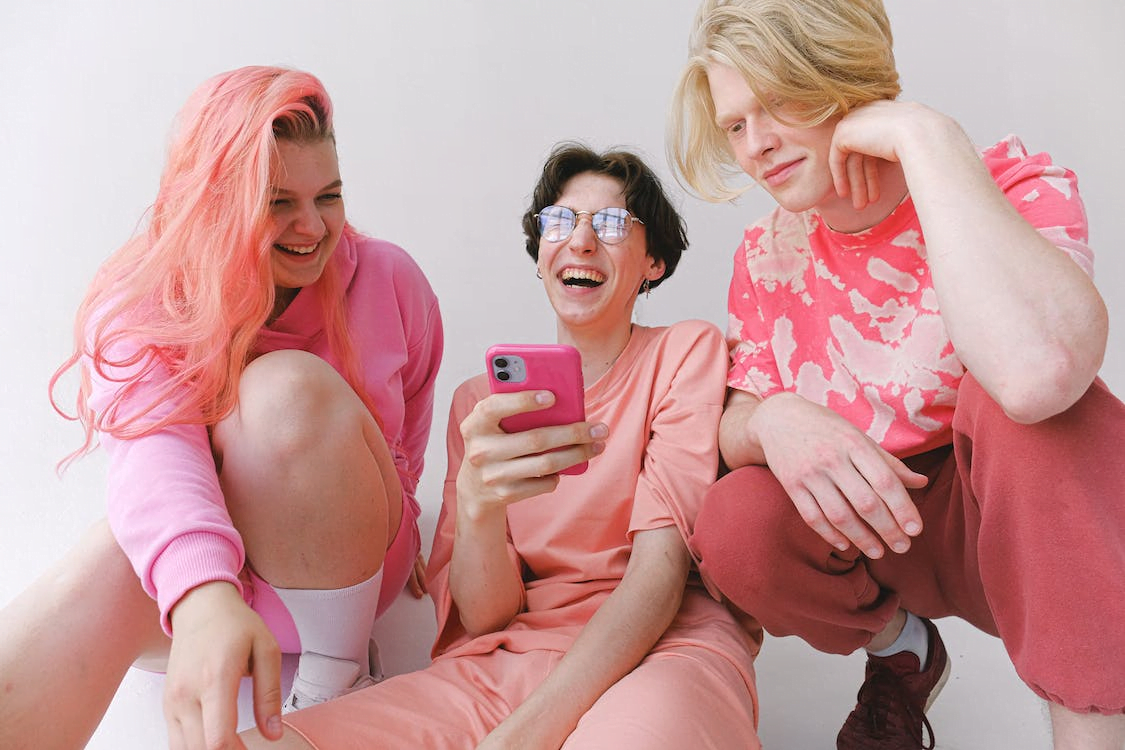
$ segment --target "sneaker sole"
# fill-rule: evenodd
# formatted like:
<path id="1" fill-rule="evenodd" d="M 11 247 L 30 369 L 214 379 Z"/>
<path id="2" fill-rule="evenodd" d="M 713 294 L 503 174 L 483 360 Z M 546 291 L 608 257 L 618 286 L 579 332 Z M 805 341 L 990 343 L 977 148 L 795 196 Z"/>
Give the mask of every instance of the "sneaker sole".
<path id="1" fill-rule="evenodd" d="M 924 712 L 928 713 L 931 707 L 941 692 L 949 678 L 951 671 L 951 661 L 947 655 L 943 672 L 939 679 L 930 693 L 924 708 Z"/>

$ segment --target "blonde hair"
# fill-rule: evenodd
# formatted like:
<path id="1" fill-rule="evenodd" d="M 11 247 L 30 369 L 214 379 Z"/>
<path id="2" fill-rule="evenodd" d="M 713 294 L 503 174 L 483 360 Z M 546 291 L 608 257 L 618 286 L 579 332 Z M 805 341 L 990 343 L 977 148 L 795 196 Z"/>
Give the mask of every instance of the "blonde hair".
<path id="1" fill-rule="evenodd" d="M 790 125 L 815 126 L 873 100 L 896 98 L 901 90 L 892 50 L 893 40 L 889 22 L 881 0 L 705 0 L 696 14 L 689 43 L 689 58 L 674 93 L 669 125 L 668 154 L 680 182 L 708 201 L 730 200 L 746 189 L 731 187 L 731 178 L 742 174 L 730 150 L 726 136 L 717 126 L 706 71 L 713 64 L 726 64 L 742 74 L 758 100 L 770 115 Z M 782 118 L 773 107 L 776 100 L 784 101 L 789 119 Z"/>
<path id="2" fill-rule="evenodd" d="M 334 140 L 331 100 L 320 81 L 310 73 L 278 67 L 250 66 L 218 75 L 198 86 L 180 112 L 148 226 L 102 263 L 77 313 L 74 350 L 50 380 L 52 402 L 60 413 L 83 423 L 86 441 L 62 465 L 92 449 L 95 431 L 126 439 L 140 437 L 176 423 L 213 424 L 234 409 L 241 373 L 256 353 L 253 347 L 275 304 L 269 207 L 278 140 L 306 143 Z M 349 383 L 370 408 L 347 329 L 338 254 L 333 255 L 317 283 L 310 289 L 322 303 L 330 345 L 340 359 Z M 81 374 L 74 418 L 58 407 L 54 392 L 61 375 L 76 366 Z M 92 373 L 119 386 L 96 414 L 90 403 Z M 140 404 L 131 401 L 160 368 L 169 374 Z"/>

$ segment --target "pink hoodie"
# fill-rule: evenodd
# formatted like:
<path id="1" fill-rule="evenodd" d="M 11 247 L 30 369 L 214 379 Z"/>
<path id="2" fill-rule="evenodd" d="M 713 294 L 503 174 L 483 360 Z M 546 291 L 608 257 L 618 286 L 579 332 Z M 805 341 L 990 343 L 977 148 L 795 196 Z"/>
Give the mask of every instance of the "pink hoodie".
<path id="1" fill-rule="evenodd" d="M 119 440 L 103 433 L 99 438 L 110 459 L 107 491 L 109 524 L 148 593 L 158 601 L 164 630 L 170 634 L 169 612 L 185 593 L 203 583 L 222 579 L 242 589 L 238 577 L 246 559 L 241 537 L 232 525 L 218 481 L 206 426 L 199 424 L 177 424 L 137 439 Z M 345 279 L 347 316 L 368 395 L 376 406 L 404 489 L 404 513 L 416 519 L 421 514 L 415 493 L 431 424 L 435 378 L 441 359 L 443 335 L 437 299 L 419 267 L 401 248 L 380 240 L 345 233 L 336 250 Z M 275 322 L 262 330 L 257 349 L 261 353 L 285 349 L 308 350 L 341 369 L 329 347 L 319 304 L 311 293 L 301 292 Z M 97 412 L 104 408 L 117 383 L 94 377 L 90 406 Z M 138 403 L 147 403 L 148 385 L 137 393 Z"/>

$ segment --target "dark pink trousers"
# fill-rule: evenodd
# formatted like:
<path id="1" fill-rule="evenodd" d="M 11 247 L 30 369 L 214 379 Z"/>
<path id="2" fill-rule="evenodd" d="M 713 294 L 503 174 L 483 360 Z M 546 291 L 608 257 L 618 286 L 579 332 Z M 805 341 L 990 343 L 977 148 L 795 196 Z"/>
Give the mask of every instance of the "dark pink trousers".
<path id="1" fill-rule="evenodd" d="M 910 492 L 922 515 L 925 528 L 907 553 L 869 560 L 854 547 L 841 554 L 808 528 L 771 472 L 763 466 L 743 467 L 721 478 L 707 494 L 690 543 L 702 560 L 701 571 L 736 607 L 754 616 L 773 636 L 797 635 L 824 653 L 851 653 L 881 631 L 899 607 L 929 618 L 957 616 L 1002 639 L 1019 675 L 1039 696 L 1078 712 L 1125 713 L 1125 407 L 1098 379 L 1078 403 L 1064 413 L 1032 426 L 1013 423 L 968 374 L 961 384 L 953 425 L 953 445 L 907 459 L 909 467 L 931 478 L 928 487 Z"/>

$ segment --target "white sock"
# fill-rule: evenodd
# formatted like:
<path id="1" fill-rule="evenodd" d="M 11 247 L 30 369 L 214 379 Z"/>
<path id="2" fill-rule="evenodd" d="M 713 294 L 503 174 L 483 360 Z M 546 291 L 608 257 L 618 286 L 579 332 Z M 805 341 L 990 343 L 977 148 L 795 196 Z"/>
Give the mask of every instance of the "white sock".
<path id="1" fill-rule="evenodd" d="M 310 652 L 355 662 L 361 666 L 361 675 L 369 673 L 368 662 L 369 643 L 382 583 L 381 568 L 373 577 L 347 588 L 328 590 L 274 588 L 291 615 L 300 639 L 302 653 Z"/>
<path id="2" fill-rule="evenodd" d="M 928 632 L 922 620 L 912 613 L 906 612 L 906 621 L 901 632 L 893 643 L 884 649 L 877 651 L 868 651 L 872 655 L 878 657 L 884 657 L 905 651 L 910 651 L 917 655 L 919 659 L 920 669 L 924 669 L 927 662 L 929 647 L 929 639 Z"/>

